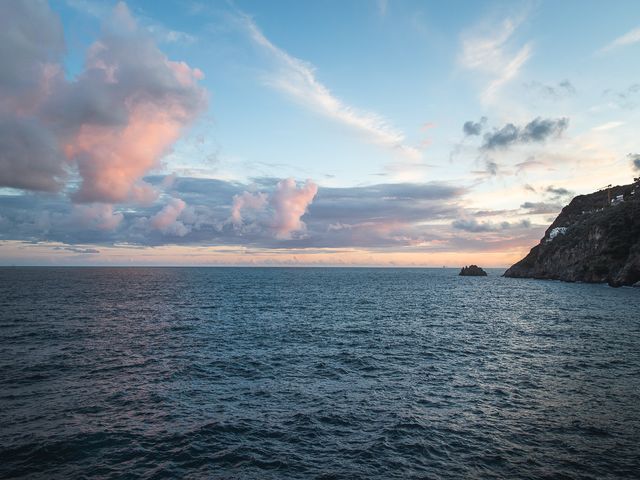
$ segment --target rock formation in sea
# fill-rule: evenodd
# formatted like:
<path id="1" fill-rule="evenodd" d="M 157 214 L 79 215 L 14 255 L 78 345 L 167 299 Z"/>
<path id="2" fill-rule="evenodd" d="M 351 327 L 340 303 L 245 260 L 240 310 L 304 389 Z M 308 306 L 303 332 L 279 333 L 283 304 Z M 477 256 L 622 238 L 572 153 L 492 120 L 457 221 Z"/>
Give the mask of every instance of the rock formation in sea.
<path id="1" fill-rule="evenodd" d="M 640 280 L 640 177 L 632 184 L 612 187 L 589 194 L 575 197 L 562 211 L 546 231 L 539 244 L 533 247 L 527 256 L 509 268 L 505 273 L 504 277 L 512 277 L 562 280 L 572 282 L 576 281 L 598 283 L 606 282 L 612 286 L 632 285 Z"/>
<path id="2" fill-rule="evenodd" d="M 471 266 L 466 266 L 462 268 L 459 274 L 461 276 L 487 276 L 487 273 L 481 268 L 476 265 L 469 265 Z"/>

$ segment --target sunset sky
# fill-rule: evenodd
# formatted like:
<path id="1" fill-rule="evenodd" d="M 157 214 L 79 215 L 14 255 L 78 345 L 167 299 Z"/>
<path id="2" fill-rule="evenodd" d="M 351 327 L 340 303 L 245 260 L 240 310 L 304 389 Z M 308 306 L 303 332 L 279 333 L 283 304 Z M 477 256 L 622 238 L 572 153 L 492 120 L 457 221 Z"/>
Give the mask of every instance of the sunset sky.
<path id="1" fill-rule="evenodd" d="M 0 2 L 0 250 L 1 265 L 309 265 L 454 266 L 475 263 L 485 266 L 510 266 L 536 244 L 559 211 L 574 196 L 614 184 L 629 184 L 640 172 L 640 1 L 535 1 L 527 2 L 413 1 L 182 1 L 4 0 Z"/>

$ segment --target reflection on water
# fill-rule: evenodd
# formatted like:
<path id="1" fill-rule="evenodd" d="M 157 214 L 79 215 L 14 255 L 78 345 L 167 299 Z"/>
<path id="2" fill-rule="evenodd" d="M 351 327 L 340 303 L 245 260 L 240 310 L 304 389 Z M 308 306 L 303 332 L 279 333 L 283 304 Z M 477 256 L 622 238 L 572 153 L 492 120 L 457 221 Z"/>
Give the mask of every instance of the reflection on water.
<path id="1" fill-rule="evenodd" d="M 122 475 L 232 478 L 407 478 L 411 477 L 634 478 L 640 470 L 640 292 L 636 289 L 500 278 L 497 270 L 485 278 L 458 277 L 455 270 L 392 269 L 0 268 L 0 476 L 32 478 L 93 476 L 115 478 Z"/>

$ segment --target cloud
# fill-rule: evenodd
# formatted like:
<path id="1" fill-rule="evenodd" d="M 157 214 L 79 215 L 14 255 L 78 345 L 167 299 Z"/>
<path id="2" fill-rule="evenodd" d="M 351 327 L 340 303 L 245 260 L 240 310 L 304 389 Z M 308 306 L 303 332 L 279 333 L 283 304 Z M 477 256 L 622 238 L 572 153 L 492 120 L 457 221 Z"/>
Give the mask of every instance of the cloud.
<path id="1" fill-rule="evenodd" d="M 541 160 L 539 160 L 532 156 L 531 156 L 523 161 L 519 162 L 515 164 L 516 170 L 516 175 L 527 171 L 539 168 L 548 168 L 549 166 L 548 162 Z M 532 188 L 528 184 L 526 187 Z"/>
<path id="2" fill-rule="evenodd" d="M 103 2 L 92 0 L 66 0 L 66 4 L 71 8 L 73 8 L 83 13 L 94 17 L 101 18 L 109 12 L 109 6 Z"/>
<path id="3" fill-rule="evenodd" d="M 288 238 L 292 232 L 301 231 L 305 229 L 305 224 L 300 220 L 313 200 L 318 190 L 318 186 L 308 179 L 303 186 L 298 187 L 293 178 L 288 178 L 278 183 L 276 190 L 273 194 L 270 202 L 274 209 L 273 226 L 279 238 Z"/>
<path id="4" fill-rule="evenodd" d="M 269 194 L 244 192 L 240 195 L 234 196 L 231 217 L 232 223 L 237 226 L 243 224 L 242 211 L 263 212 L 267 211 L 268 215 L 267 219 L 261 219 L 262 223 L 274 232 L 276 238 L 284 239 L 291 238 L 292 234 L 304 231 L 307 227 L 301 219 L 306 212 L 308 207 L 312 202 L 318 190 L 318 186 L 309 179 L 303 185 L 298 186 L 293 178 L 288 178 L 277 182 L 274 191 Z"/>
<path id="5" fill-rule="evenodd" d="M 117 229 L 124 217 L 123 214 L 118 212 L 114 213 L 112 205 L 104 204 L 95 204 L 91 205 L 78 205 L 74 207 L 72 215 L 81 225 L 91 230 L 111 231 Z"/>
<path id="6" fill-rule="evenodd" d="M 639 42 L 640 42 L 640 27 L 639 27 L 632 30 L 617 38 L 605 46 L 600 49 L 597 53 L 605 53 L 612 50 Z"/>
<path id="7" fill-rule="evenodd" d="M 610 121 L 592 128 L 591 130 L 594 131 L 605 131 L 614 129 L 619 127 L 625 124 L 625 122 L 619 121 Z"/>
<path id="8" fill-rule="evenodd" d="M 190 44 L 195 42 L 196 38 L 188 33 L 171 29 L 164 26 L 153 19 L 143 16 L 139 16 L 139 20 L 143 27 L 160 43 L 179 43 Z M 66 0 L 67 6 L 92 17 L 101 19 L 108 15 L 111 7 L 108 2 L 97 0 Z"/>
<path id="9" fill-rule="evenodd" d="M 0 186 L 5 186 L 23 189 L 54 192 L 61 188 L 67 175 L 65 167 L 65 158 L 60 150 L 58 141 L 48 128 L 35 118 L 21 118 L 0 113 Z"/>
<path id="10" fill-rule="evenodd" d="M 493 131 L 495 132 L 485 134 L 483 148 L 489 150 L 508 146 L 518 142 L 520 134 L 520 129 L 512 124 L 508 124 L 503 127 Z"/>
<path id="11" fill-rule="evenodd" d="M 608 89 L 603 92 L 604 96 L 612 99 L 618 107 L 625 109 L 633 109 L 637 107 L 638 94 L 640 93 L 640 83 L 630 84 L 628 88 L 620 91 Z"/>
<path id="12" fill-rule="evenodd" d="M 538 93 L 542 97 L 549 100 L 558 100 L 572 96 L 576 93 L 576 89 L 567 78 L 556 85 L 549 85 L 538 82 L 530 82 L 524 85 L 531 90 Z"/>
<path id="13" fill-rule="evenodd" d="M 363 134 L 373 143 L 395 151 L 413 160 L 418 160 L 422 156 L 419 150 L 405 144 L 405 134 L 391 126 L 386 119 L 375 113 L 358 110 L 334 96 L 332 92 L 316 78 L 314 67 L 308 63 L 292 56 L 272 43 L 262 32 L 251 18 L 245 15 L 241 18 L 245 27 L 254 43 L 260 47 L 272 57 L 276 64 L 276 68 L 268 75 L 267 82 L 270 86 L 279 90 L 294 99 L 305 107 L 328 118 Z"/>
<path id="14" fill-rule="evenodd" d="M 171 235 L 181 237 L 186 235 L 191 229 L 178 219 L 187 205 L 184 201 L 178 198 L 172 198 L 161 210 L 150 219 L 150 225 L 154 228 L 160 231 L 166 235 Z"/>
<path id="15" fill-rule="evenodd" d="M 242 210 L 261 211 L 265 209 L 268 203 L 268 197 L 266 193 L 260 192 L 254 193 L 245 191 L 241 194 L 234 196 L 230 220 L 234 225 L 238 226 L 242 225 L 243 221 Z"/>
<path id="16" fill-rule="evenodd" d="M 487 121 L 487 117 L 481 117 L 480 121 L 476 122 L 470 121 L 466 121 L 463 125 L 463 131 L 466 136 L 476 136 L 480 135 Z"/>
<path id="17" fill-rule="evenodd" d="M 631 153 L 627 155 L 631 163 L 633 169 L 640 172 L 640 154 L 636 153 Z"/>
<path id="18" fill-rule="evenodd" d="M 206 93 L 197 83 L 203 74 L 183 63 L 171 61 L 157 48 L 150 36 L 139 28 L 124 3 L 118 3 L 104 26 L 100 37 L 87 51 L 84 71 L 71 81 L 65 79 L 60 57 L 63 41 L 58 19 L 45 2 L 27 1 L 0 3 L 0 19 L 11 19 L 11 26 L 0 30 L 0 56 L 5 62 L 4 70 L 13 73 L 0 75 L 0 93 L 12 93 L 9 101 L 0 101 L 0 166 L 0 186 L 49 191 L 61 190 L 77 172 L 81 182 L 73 195 L 74 201 L 115 203 L 129 201 L 150 202 L 156 194 L 141 178 L 157 165 L 160 159 L 179 137 L 183 129 L 194 120 L 206 105 Z M 10 77 L 14 73 L 28 79 L 24 81 Z M 8 52 L 17 49 L 19 54 Z"/>
<path id="19" fill-rule="evenodd" d="M 556 203 L 536 202 L 526 202 L 521 205 L 521 208 L 528 210 L 530 214 L 553 214 L 557 213 L 562 209 L 561 205 Z"/>
<path id="20" fill-rule="evenodd" d="M 497 175 L 499 170 L 499 166 L 496 162 L 486 158 L 485 163 L 485 172 L 492 176 L 496 176 Z"/>
<path id="21" fill-rule="evenodd" d="M 511 222 L 505 221 L 498 223 L 491 222 L 489 221 L 479 222 L 474 218 L 469 218 L 467 219 L 457 219 L 452 222 L 452 227 L 456 229 L 474 233 L 489 232 L 495 232 L 515 228 L 531 228 L 531 223 L 527 220 L 523 220 L 519 222 Z"/>
<path id="22" fill-rule="evenodd" d="M 538 143 L 543 142 L 552 137 L 558 137 L 567 129 L 569 121 L 568 118 L 550 119 L 543 119 L 539 117 L 526 124 L 523 128 L 510 123 L 499 129 L 495 129 L 493 132 L 485 134 L 482 148 L 486 150 L 492 150 L 504 148 L 517 144 L 532 143 Z"/>
<path id="23" fill-rule="evenodd" d="M 30 109 L 38 96 L 53 68 L 60 60 L 65 48 L 62 25 L 59 19 L 50 9 L 46 2 L 26 0 L 15 2 L 0 2 L 0 62 L 3 66 L 0 70 L 0 106 L 5 108 L 16 100 L 23 109 Z"/>
<path id="24" fill-rule="evenodd" d="M 92 248 L 85 248 L 70 246 L 58 246 L 53 248 L 55 249 L 53 250 L 62 250 L 80 254 L 99 254 L 100 252 L 99 250 Z"/>
<path id="25" fill-rule="evenodd" d="M 214 179 L 176 177 L 173 182 L 161 187 L 166 176 L 148 176 L 143 180 L 158 189 L 166 188 L 162 196 L 172 198 L 163 207 L 139 205 L 118 209 L 106 204 L 74 205 L 66 196 L 31 193 L 16 195 L 0 195 L 0 240 L 42 241 L 59 242 L 71 245 L 104 245 L 125 244 L 137 246 L 182 245 L 231 245 L 261 248 L 378 248 L 407 246 L 440 241 L 442 224 L 461 215 L 461 199 L 468 191 L 464 187 L 442 183 L 425 183 L 384 184 L 343 188 L 328 187 L 318 188 L 313 182 L 297 183 L 287 179 L 259 178 L 251 185 Z M 240 208 L 239 221 L 233 222 L 234 198 L 262 198 L 267 199 Z M 172 229 L 175 222 L 180 222 L 185 226 Z"/>
<path id="26" fill-rule="evenodd" d="M 520 70 L 530 57 L 532 52 L 532 46 L 528 43 L 518 48 L 512 48 L 511 40 L 518 27 L 523 20 L 524 16 L 517 18 L 507 18 L 499 25 L 485 25 L 483 31 L 476 30 L 463 35 L 462 46 L 462 51 L 459 57 L 459 62 L 463 68 L 484 73 L 488 78 L 489 82 L 481 96 L 482 103 L 489 104 L 493 102 L 502 87 L 517 76 Z"/>
<path id="27" fill-rule="evenodd" d="M 556 187 L 552 185 L 549 185 L 545 190 L 545 192 L 555 199 L 559 199 L 563 197 L 569 197 L 573 196 L 574 193 L 565 188 L 561 187 Z"/>

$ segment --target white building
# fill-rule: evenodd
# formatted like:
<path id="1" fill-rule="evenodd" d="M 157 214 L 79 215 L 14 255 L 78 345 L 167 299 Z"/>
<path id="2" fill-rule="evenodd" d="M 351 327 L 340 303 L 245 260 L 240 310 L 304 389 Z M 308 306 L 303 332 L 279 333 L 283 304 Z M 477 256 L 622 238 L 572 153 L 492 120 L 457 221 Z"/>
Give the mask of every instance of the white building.
<path id="1" fill-rule="evenodd" d="M 560 234 L 564 235 L 567 231 L 567 227 L 556 227 L 549 232 L 549 238 L 546 242 L 551 242 L 552 241 Z"/>
<path id="2" fill-rule="evenodd" d="M 624 202 L 624 197 L 622 194 L 617 196 L 611 200 L 611 205 L 616 205 L 620 203 Z"/>

